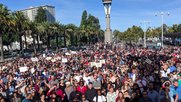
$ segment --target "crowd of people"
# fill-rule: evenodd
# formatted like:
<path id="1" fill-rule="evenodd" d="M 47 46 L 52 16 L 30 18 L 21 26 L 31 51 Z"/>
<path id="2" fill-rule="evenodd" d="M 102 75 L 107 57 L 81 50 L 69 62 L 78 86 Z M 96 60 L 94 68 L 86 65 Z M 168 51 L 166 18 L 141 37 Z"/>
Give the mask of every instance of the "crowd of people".
<path id="1" fill-rule="evenodd" d="M 171 47 L 160 49 L 151 49 L 143 48 L 136 46 L 125 45 L 121 44 L 105 44 L 99 43 L 94 45 L 89 46 L 85 49 L 76 51 L 64 50 L 58 51 L 54 53 L 49 53 L 47 49 L 44 54 L 37 54 L 30 58 L 17 58 L 14 60 L 1 63 L 0 68 L 0 102 L 181 102 L 181 47 Z"/>

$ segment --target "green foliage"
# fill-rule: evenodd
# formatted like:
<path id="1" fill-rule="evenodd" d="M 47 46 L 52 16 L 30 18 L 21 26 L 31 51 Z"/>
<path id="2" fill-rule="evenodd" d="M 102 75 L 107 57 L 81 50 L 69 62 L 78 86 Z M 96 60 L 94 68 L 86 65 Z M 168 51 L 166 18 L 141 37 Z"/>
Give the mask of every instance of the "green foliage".
<path id="1" fill-rule="evenodd" d="M 80 28 L 81 30 L 85 30 L 86 29 L 87 21 L 87 12 L 88 11 L 84 10 L 82 16 L 81 23 L 80 24 Z"/>
<path id="2" fill-rule="evenodd" d="M 99 38 L 103 37 L 102 36 L 101 34 L 100 36 L 100 30 L 101 32 L 100 26 L 99 19 L 96 17 L 90 14 L 88 16 L 87 11 L 83 11 L 82 16 L 81 23 L 79 28 L 79 32 L 81 33 L 80 37 L 80 41 L 84 43 L 88 43 L 87 42 L 91 43 L 91 42 L 93 43 L 99 40 L 103 40 Z"/>

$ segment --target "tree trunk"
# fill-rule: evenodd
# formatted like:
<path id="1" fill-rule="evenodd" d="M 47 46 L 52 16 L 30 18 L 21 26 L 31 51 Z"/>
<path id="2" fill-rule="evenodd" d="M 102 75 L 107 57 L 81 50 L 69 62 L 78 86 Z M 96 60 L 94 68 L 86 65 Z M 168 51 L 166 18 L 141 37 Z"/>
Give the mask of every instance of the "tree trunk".
<path id="1" fill-rule="evenodd" d="M 33 44 L 34 54 L 36 54 L 36 49 L 35 38 L 34 34 L 32 35 L 33 39 Z"/>
<path id="2" fill-rule="evenodd" d="M 66 36 L 65 35 L 66 31 L 65 30 L 63 35 L 64 37 L 64 47 L 66 47 Z"/>
<path id="3" fill-rule="evenodd" d="M 27 41 L 26 37 L 26 33 L 24 34 L 25 42 L 25 48 L 27 51 L 27 42 L 26 39 Z"/>
<path id="4" fill-rule="evenodd" d="M 4 62 L 3 49 L 3 43 L 2 38 L 2 34 L 0 34 L 0 49 L 1 55 L 0 59 L 2 59 L 0 61 L 3 62 Z"/>
<path id="5" fill-rule="evenodd" d="M 50 36 L 48 34 L 47 41 L 47 47 L 49 50 L 50 46 Z"/>
<path id="6" fill-rule="evenodd" d="M 78 46 L 78 36 L 76 36 L 76 46 Z"/>
<path id="7" fill-rule="evenodd" d="M 21 34 L 19 34 L 19 38 L 20 46 L 20 50 L 21 52 L 23 48 L 22 43 L 22 38 Z"/>
<path id="8" fill-rule="evenodd" d="M 58 39 L 59 37 L 57 33 L 56 35 L 56 47 L 59 48 Z"/>
<path id="9" fill-rule="evenodd" d="M 39 40 L 39 36 L 38 33 L 36 37 L 37 41 L 38 49 L 40 48 Z"/>

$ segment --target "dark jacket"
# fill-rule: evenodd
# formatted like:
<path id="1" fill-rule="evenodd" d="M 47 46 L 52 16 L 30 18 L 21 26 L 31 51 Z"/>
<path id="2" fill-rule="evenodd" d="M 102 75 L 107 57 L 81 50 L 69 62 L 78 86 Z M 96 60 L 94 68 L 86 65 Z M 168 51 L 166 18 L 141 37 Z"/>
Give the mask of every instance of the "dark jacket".
<path id="1" fill-rule="evenodd" d="M 86 99 L 90 102 L 93 102 L 93 99 L 97 94 L 96 90 L 93 88 L 92 89 L 88 89 L 86 90 L 85 95 Z"/>
<path id="2" fill-rule="evenodd" d="M 82 93 L 78 91 L 73 91 L 72 93 L 71 91 L 69 98 L 69 102 L 73 102 L 74 99 L 78 99 L 80 102 L 82 98 Z"/>

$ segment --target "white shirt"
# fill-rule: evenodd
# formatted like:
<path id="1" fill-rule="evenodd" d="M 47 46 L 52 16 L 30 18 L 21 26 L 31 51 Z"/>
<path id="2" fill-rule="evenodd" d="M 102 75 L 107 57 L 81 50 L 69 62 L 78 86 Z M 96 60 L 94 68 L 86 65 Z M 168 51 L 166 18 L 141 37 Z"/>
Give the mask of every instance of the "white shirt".
<path id="1" fill-rule="evenodd" d="M 89 81 L 91 81 L 91 77 L 89 75 L 88 77 L 84 76 L 83 78 L 87 85 L 88 85 Z"/>
<path id="2" fill-rule="evenodd" d="M 106 102 L 106 100 L 105 96 L 101 95 L 102 96 L 98 96 L 98 101 L 97 102 Z M 96 102 L 96 98 L 97 98 L 96 95 L 93 99 L 94 102 Z"/>

